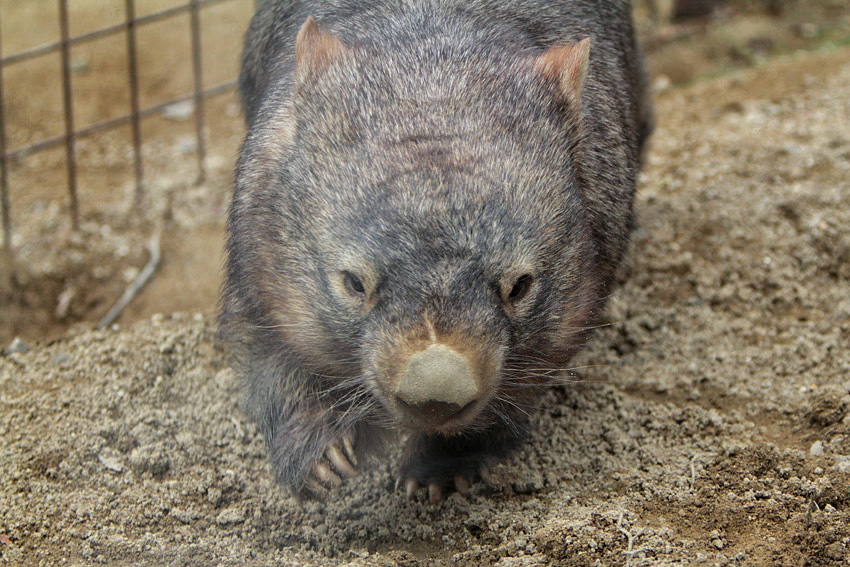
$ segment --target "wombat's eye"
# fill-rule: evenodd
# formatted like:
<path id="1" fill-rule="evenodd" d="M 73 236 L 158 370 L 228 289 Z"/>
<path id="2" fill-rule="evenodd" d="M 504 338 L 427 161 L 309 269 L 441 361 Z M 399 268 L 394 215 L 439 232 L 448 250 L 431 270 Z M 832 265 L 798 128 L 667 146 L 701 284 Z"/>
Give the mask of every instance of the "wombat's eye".
<path id="1" fill-rule="evenodd" d="M 512 303 L 517 303 L 525 297 L 529 291 L 533 282 L 533 277 L 529 274 L 524 274 L 518 278 L 515 282 L 508 295 L 508 300 Z"/>
<path id="2" fill-rule="evenodd" d="M 361 280 L 351 272 L 345 271 L 341 274 L 343 275 L 343 280 L 346 291 L 351 295 L 358 298 L 362 298 L 365 294 L 365 288 Z"/>

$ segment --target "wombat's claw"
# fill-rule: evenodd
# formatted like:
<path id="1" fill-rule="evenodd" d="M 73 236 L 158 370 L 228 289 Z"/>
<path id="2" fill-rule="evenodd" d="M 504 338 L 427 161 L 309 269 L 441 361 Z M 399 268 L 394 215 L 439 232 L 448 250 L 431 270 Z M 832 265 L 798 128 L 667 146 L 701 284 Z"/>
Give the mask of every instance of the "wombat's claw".
<path id="1" fill-rule="evenodd" d="M 456 492 L 462 496 L 469 494 L 473 484 L 480 480 L 489 487 L 493 487 L 494 481 L 491 470 L 504 457 L 499 453 L 493 454 L 487 451 L 487 444 L 501 441 L 498 430 L 495 434 L 484 433 L 480 439 L 473 438 L 457 439 L 435 435 L 431 436 L 422 434 L 410 437 L 408 440 L 395 489 L 403 488 L 408 499 L 423 499 L 422 492 L 430 503 L 438 502 L 451 493 Z M 508 439 L 504 443 L 509 445 L 512 440 Z M 425 491 L 418 491 L 424 487 Z"/>
<path id="2" fill-rule="evenodd" d="M 481 464 L 478 469 L 478 475 L 480 478 L 486 485 L 491 486 L 493 485 L 493 477 L 490 468 L 490 464 Z"/>
<path id="3" fill-rule="evenodd" d="M 437 483 L 433 482 L 428 484 L 428 497 L 429 503 L 434 504 L 439 502 L 442 498 L 442 489 Z"/>
<path id="4" fill-rule="evenodd" d="M 324 462 L 319 462 L 313 468 L 311 472 L 305 480 L 304 485 L 309 493 L 304 496 L 320 499 L 324 499 L 331 490 L 339 486 L 342 482 L 342 478 Z"/>
<path id="5" fill-rule="evenodd" d="M 414 496 L 419 487 L 419 482 L 415 479 L 408 479 L 404 482 L 405 494 L 408 499 L 413 499 Z M 401 482 L 400 478 L 397 483 L 397 489 Z"/>
<path id="6" fill-rule="evenodd" d="M 354 450 L 354 443 L 355 441 L 353 436 L 351 433 L 347 433 L 342 437 L 342 441 L 346 456 L 354 466 L 357 466 L 358 462 L 356 454 Z"/>
<path id="7" fill-rule="evenodd" d="M 337 471 L 346 477 L 350 477 L 354 475 L 356 471 L 350 462 L 337 445 L 333 444 L 328 446 L 325 453 L 326 457 L 334 468 Z M 356 461 L 354 463 L 356 466 Z"/>
<path id="8" fill-rule="evenodd" d="M 347 434 L 341 440 L 341 448 L 339 442 L 332 443 L 327 446 L 324 455 L 324 459 L 315 464 L 312 470 L 304 482 L 305 486 L 312 496 L 322 499 L 331 491 L 341 485 L 344 479 L 354 476 L 356 472 L 357 459 L 354 450 L 354 441 L 352 436 Z"/>
<path id="9" fill-rule="evenodd" d="M 427 486 L 428 502 L 434 504 L 443 499 L 443 487 L 437 482 L 431 481 Z M 471 486 L 470 479 L 462 475 L 454 475 L 454 488 L 459 494 L 464 495 L 468 492 Z M 413 500 L 420 486 L 419 481 L 414 478 L 409 478 L 403 481 L 406 499 Z M 402 486 L 402 479 L 398 479 L 396 483 L 396 491 Z"/>
<path id="10" fill-rule="evenodd" d="M 321 461 L 314 467 L 314 474 L 326 482 L 324 484 L 330 484 L 334 487 L 341 483 L 341 479 L 352 477 L 356 472 L 355 468 L 358 462 L 354 449 L 354 438 L 349 434 L 345 434 L 340 441 L 336 441 L 327 445 L 324 456 L 331 467 L 328 467 L 326 463 Z"/>
<path id="11" fill-rule="evenodd" d="M 456 491 L 462 495 L 464 495 L 469 491 L 470 487 L 470 482 L 467 478 L 462 475 L 455 475 L 454 480 L 455 487 Z"/>
<path id="12" fill-rule="evenodd" d="M 419 482 L 415 479 L 411 478 L 404 481 L 405 495 L 408 500 L 413 500 L 420 486 Z M 442 490 L 438 484 L 434 482 L 428 483 L 428 499 L 431 504 L 439 502 L 442 498 Z M 401 478 L 396 484 L 397 488 L 401 483 Z"/>

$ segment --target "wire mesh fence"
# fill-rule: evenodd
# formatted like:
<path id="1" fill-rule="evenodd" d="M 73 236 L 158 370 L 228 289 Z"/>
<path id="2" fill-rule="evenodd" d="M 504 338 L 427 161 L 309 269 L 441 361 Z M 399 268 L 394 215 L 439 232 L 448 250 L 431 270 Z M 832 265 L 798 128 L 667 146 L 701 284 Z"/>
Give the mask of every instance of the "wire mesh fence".
<path id="1" fill-rule="evenodd" d="M 64 148 L 65 173 L 67 182 L 67 208 L 71 225 L 76 229 L 80 222 L 79 178 L 77 152 L 78 141 L 97 133 L 129 126 L 132 151 L 132 171 L 136 199 L 141 199 L 145 186 L 145 166 L 142 149 L 143 143 L 142 120 L 181 103 L 189 103 L 194 117 L 194 131 L 198 178 L 201 182 L 206 174 L 207 142 L 206 138 L 205 99 L 233 90 L 236 84 L 234 75 L 214 85 L 205 86 L 204 76 L 201 14 L 215 4 L 235 3 L 239 0 L 190 0 L 147 11 L 143 16 L 138 14 L 138 0 L 123 0 L 123 21 L 74 34 L 70 24 L 75 4 L 68 0 L 37 0 L 41 4 L 54 2 L 58 24 L 58 34 L 55 39 L 9 53 L 4 44 L 3 30 L 15 25 L 0 5 L 0 218 L 2 222 L 3 248 L 7 255 L 12 254 L 12 232 L 15 215 L 12 209 L 10 167 L 15 160 L 55 148 Z M 8 137 L 9 113 L 6 95 L 12 85 L 3 79 L 11 68 L 21 66 L 51 54 L 60 57 L 62 114 L 62 132 L 15 144 Z M 125 113 L 81 126 L 77 125 L 75 118 L 81 104 L 86 104 L 74 91 L 72 48 L 122 34 L 125 40 L 126 78 L 129 94 Z M 139 67 L 140 30 L 155 23 L 187 16 L 189 24 L 185 32 L 191 39 L 191 89 L 167 100 L 143 105 Z M 233 45 L 233 52 L 238 53 L 238 45 Z"/>

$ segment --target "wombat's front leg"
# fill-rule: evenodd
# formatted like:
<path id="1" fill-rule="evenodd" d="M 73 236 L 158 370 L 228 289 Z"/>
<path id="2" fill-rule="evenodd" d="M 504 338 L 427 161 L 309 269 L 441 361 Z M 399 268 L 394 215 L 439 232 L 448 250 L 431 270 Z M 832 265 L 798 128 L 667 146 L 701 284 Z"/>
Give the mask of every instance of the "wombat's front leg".
<path id="1" fill-rule="evenodd" d="M 348 423 L 343 426 L 330 411 L 314 407 L 302 407 L 287 412 L 278 407 L 266 413 L 270 418 L 264 431 L 273 469 L 278 481 L 293 495 L 306 499 L 323 499 L 345 479 L 355 474 L 366 436 L 360 435 L 357 423 Z"/>
<path id="2" fill-rule="evenodd" d="M 438 433 L 413 435 L 408 440 L 397 486 L 404 486 L 407 497 L 411 499 L 422 484 L 427 487 L 429 501 L 434 503 L 442 499 L 444 491 L 453 489 L 461 493 L 465 493 L 476 479 L 487 479 L 491 467 L 506 458 L 524 438 L 523 427 L 512 427 L 499 423 L 485 430 L 465 432 L 454 436 L 445 436 Z"/>

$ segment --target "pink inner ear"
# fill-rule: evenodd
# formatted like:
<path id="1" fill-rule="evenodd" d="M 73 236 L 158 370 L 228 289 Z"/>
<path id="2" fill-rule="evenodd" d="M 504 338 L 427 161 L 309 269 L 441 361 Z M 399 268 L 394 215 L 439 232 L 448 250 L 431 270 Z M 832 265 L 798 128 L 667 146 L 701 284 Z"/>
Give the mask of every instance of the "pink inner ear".
<path id="1" fill-rule="evenodd" d="M 538 57 L 535 63 L 535 67 L 542 77 L 557 83 L 566 98 L 577 103 L 583 89 L 589 64 L 590 38 L 586 38 L 576 43 L 551 47 Z"/>
<path id="2" fill-rule="evenodd" d="M 328 32 L 320 30 L 314 18 L 310 16 L 301 27 L 296 39 L 295 53 L 296 65 L 296 77 L 301 80 L 317 76 L 326 69 L 328 65 L 341 55 L 345 49 L 344 44 L 335 36 Z"/>

